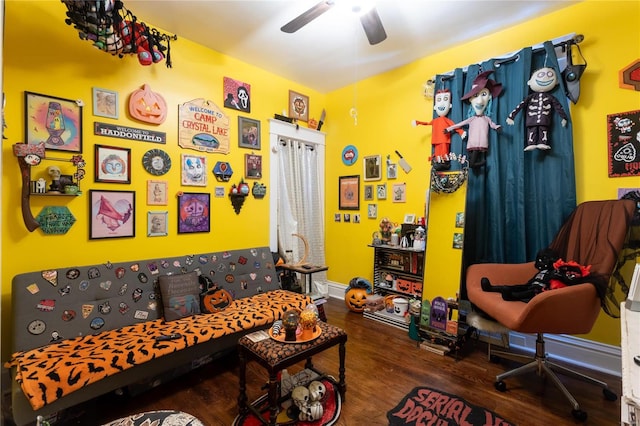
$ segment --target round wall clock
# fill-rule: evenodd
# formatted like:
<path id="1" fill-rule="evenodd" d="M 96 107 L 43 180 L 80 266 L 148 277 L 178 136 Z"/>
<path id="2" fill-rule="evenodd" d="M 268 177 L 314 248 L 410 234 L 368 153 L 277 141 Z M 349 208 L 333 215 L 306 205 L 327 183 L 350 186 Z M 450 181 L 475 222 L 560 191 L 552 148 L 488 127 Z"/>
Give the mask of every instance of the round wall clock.
<path id="1" fill-rule="evenodd" d="M 171 167 L 171 159 L 167 153 L 159 149 L 151 149 L 144 154 L 142 160 L 143 166 L 147 172 L 153 175 L 159 176 L 167 173 Z"/>

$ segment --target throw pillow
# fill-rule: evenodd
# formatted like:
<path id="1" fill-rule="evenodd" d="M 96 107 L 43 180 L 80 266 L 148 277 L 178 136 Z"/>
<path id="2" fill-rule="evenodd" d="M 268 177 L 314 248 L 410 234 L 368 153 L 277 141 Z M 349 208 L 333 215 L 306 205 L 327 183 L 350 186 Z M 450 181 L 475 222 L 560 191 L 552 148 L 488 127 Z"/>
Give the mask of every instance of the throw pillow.
<path id="1" fill-rule="evenodd" d="M 162 299 L 164 320 L 170 321 L 200 313 L 200 307 L 199 298 L 200 290 L 197 271 L 185 274 L 171 275 L 164 275 L 159 278 L 159 285 Z"/>

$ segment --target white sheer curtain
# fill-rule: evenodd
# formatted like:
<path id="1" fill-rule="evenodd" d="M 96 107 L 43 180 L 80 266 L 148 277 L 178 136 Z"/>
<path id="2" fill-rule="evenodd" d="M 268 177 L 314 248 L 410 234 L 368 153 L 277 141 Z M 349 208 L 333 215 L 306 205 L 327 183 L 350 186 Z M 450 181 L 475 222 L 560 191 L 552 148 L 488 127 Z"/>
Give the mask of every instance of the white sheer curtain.
<path id="1" fill-rule="evenodd" d="M 325 265 L 324 234 L 324 200 L 323 181 L 324 171 L 322 167 L 323 162 L 320 157 L 324 153 L 316 144 L 291 138 L 280 137 L 277 146 L 278 175 L 277 220 L 278 226 L 277 230 L 279 251 L 283 254 L 290 250 L 293 255 L 294 263 L 299 261 L 305 256 L 305 246 L 302 239 L 292 234 L 296 234 L 305 238 L 309 246 L 309 252 L 306 262 L 316 265 Z M 313 282 L 312 292 L 323 294 L 327 293 L 326 284 L 326 272 L 320 272 L 312 274 Z"/>

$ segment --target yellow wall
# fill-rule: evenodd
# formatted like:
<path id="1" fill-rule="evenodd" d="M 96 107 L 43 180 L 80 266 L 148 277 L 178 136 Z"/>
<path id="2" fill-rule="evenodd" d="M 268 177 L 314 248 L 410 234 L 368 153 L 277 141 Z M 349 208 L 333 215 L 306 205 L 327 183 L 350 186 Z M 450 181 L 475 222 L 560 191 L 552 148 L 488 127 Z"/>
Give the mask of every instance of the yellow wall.
<path id="1" fill-rule="evenodd" d="M 248 116 L 262 121 L 263 182 L 268 183 L 268 119 L 286 107 L 289 88 L 310 95 L 311 117 L 318 117 L 323 106 L 328 110 L 324 130 L 327 134 L 326 215 L 326 248 L 329 280 L 345 284 L 356 275 L 371 278 L 373 253 L 368 246 L 380 220 L 367 219 L 366 204 L 361 195 L 361 224 L 334 222 L 334 213 L 338 213 L 337 176 L 362 174 L 362 161 L 346 167 L 339 157 L 345 145 L 355 144 L 360 157 L 379 154 L 397 163 L 396 148 L 414 168 L 408 176 L 399 170 L 399 178 L 386 183 L 407 182 L 407 203 L 392 203 L 390 198 L 379 202 L 378 218 L 386 216 L 400 223 L 407 212 L 423 216 L 429 175 L 430 127 L 411 128 L 410 120 L 431 118 L 431 104 L 421 95 L 424 81 L 436 74 L 573 32 L 585 34 L 582 50 L 590 64 L 582 80 L 580 103 L 573 108 L 578 201 L 616 197 L 616 188 L 639 186 L 637 178 L 607 178 L 606 114 L 639 109 L 640 93 L 618 88 L 618 71 L 640 57 L 639 2 L 583 2 L 555 13 L 426 58 L 325 95 L 183 39 L 172 44 L 173 69 L 167 69 L 162 63 L 142 68 L 133 57 L 118 59 L 92 48 L 88 42 L 79 40 L 76 31 L 63 23 L 65 8 L 59 1 L 7 1 L 4 34 L 4 90 L 6 97 L 7 140 L 3 143 L 2 244 L 2 357 L 7 359 L 10 324 L 10 280 L 17 273 L 55 267 L 171 255 L 268 244 L 268 199 L 248 198 L 239 216 L 234 213 L 229 200 L 212 197 L 212 229 L 209 234 L 177 234 L 173 224 L 167 237 L 146 238 L 146 211 L 160 209 L 144 205 L 147 179 L 154 178 L 142 169 L 141 157 L 148 149 L 160 147 L 154 144 L 93 136 L 92 121 L 111 122 L 91 115 L 91 88 L 96 86 L 120 92 L 120 125 L 166 131 L 169 143 L 161 147 L 170 153 L 175 164 L 165 178 L 170 184 L 169 223 L 175 224 L 177 190 L 213 192 L 218 184 L 211 175 L 207 188 L 181 187 L 177 162 L 181 153 L 196 153 L 177 147 L 177 104 L 197 98 L 207 98 L 222 106 L 222 77 L 227 76 L 252 83 L 252 111 Z M 33 197 L 32 206 L 35 215 L 46 205 L 66 205 L 78 220 L 65 236 L 43 235 L 41 231 L 27 232 L 20 214 L 19 170 L 10 146 L 24 139 L 23 97 L 24 90 L 84 101 L 84 156 L 87 161 L 87 178 L 82 182 L 83 196 L 76 198 Z M 136 238 L 88 241 L 88 189 L 136 190 L 137 194 Z M 455 295 L 461 251 L 450 248 L 455 214 L 463 203 L 441 195 L 432 200 L 430 213 L 432 228 L 442 231 L 443 250 L 427 259 L 427 290 L 430 294 Z M 133 181 L 131 185 L 93 183 L 93 144 L 132 147 Z M 146 83 L 165 97 L 170 108 L 166 123 L 157 127 L 135 122 L 125 114 L 126 95 Z M 243 172 L 243 154 L 250 151 L 237 149 L 236 113 L 223 109 L 230 116 L 232 152 L 228 155 L 207 154 L 209 169 L 218 160 L 228 160 L 236 172 L 231 182 L 237 182 Z M 588 338 L 619 346 L 619 322 L 603 315 Z M 348 113 L 353 106 L 359 111 L 357 126 Z"/>
<path id="2" fill-rule="evenodd" d="M 359 82 L 355 85 L 330 93 L 327 100 L 328 119 L 325 127 L 330 141 L 327 151 L 327 164 L 334 164 L 327 171 L 327 259 L 330 279 L 345 283 L 355 276 L 372 277 L 373 250 L 367 247 L 379 221 L 366 219 L 366 203 L 361 199 L 362 221 L 360 225 L 332 222 L 333 215 L 337 210 L 337 177 L 343 175 L 362 174 L 362 162 L 347 167 L 340 162 L 340 153 L 346 144 L 356 144 L 361 156 L 379 154 L 397 159 L 393 151 L 397 149 L 406 156 L 413 168 L 409 176 L 400 171 L 398 181 L 406 181 L 408 189 L 407 204 L 379 202 L 379 217 L 386 216 L 401 222 L 405 213 L 420 213 L 424 205 L 424 193 L 428 183 L 427 158 L 430 152 L 431 126 L 410 127 L 410 119 L 431 119 L 433 105 L 422 97 L 422 85 L 432 76 L 574 32 L 586 36 L 581 47 L 589 65 L 582 79 L 579 103 L 571 108 L 574 136 L 578 201 L 617 198 L 617 188 L 640 187 L 639 177 L 608 178 L 606 119 L 607 114 L 640 109 L 640 92 L 618 88 L 618 72 L 640 57 L 640 3 L 628 1 L 586 1 L 500 32 L 422 59 L 400 68 Z M 451 248 L 455 214 L 464 204 L 451 199 L 450 194 L 432 197 L 426 269 L 426 295 L 455 296 L 459 279 L 460 251 Z M 619 322 L 603 313 L 587 338 L 619 346 Z M 349 115 L 349 110 L 355 103 L 359 112 L 357 127 Z M 432 251 L 431 246 L 435 239 L 440 249 Z"/>
<path id="3" fill-rule="evenodd" d="M 2 314 L 3 358 L 8 357 L 11 313 L 10 293 L 12 277 L 19 273 L 66 266 L 148 258 L 269 245 L 269 118 L 287 108 L 289 89 L 310 95 L 310 117 L 319 117 L 325 95 L 250 65 L 210 50 L 183 38 L 173 42 L 171 52 L 173 68 L 167 68 L 164 62 L 143 68 L 133 56 L 120 59 L 93 48 L 89 42 L 80 40 L 77 31 L 64 23 L 66 8 L 60 1 L 7 1 L 4 34 L 4 92 L 6 96 L 5 116 L 7 124 L 3 146 L 2 207 Z M 29 233 L 23 223 L 20 207 L 20 173 L 12 144 L 24 141 L 24 90 L 69 99 L 82 99 L 85 104 L 83 115 L 83 156 L 87 162 L 86 177 L 80 184 L 84 194 L 79 197 L 31 197 L 31 207 L 35 217 L 45 205 L 66 205 L 76 218 L 75 224 L 64 236 L 46 235 L 39 229 Z M 180 154 L 198 154 L 193 150 L 183 150 L 177 144 L 178 104 L 204 97 L 216 103 L 230 119 L 231 151 L 228 155 L 206 153 L 209 174 L 207 187 L 180 186 Z M 250 113 L 240 114 L 262 121 L 262 150 L 255 152 L 263 156 L 263 181 L 267 186 L 267 195 L 263 200 L 248 196 L 239 215 L 235 213 L 228 197 L 217 198 L 213 195 L 216 186 L 223 186 L 226 194 L 232 183 L 237 183 L 244 174 L 244 155 L 252 151 L 238 148 L 237 113 L 223 107 L 223 80 L 225 76 L 251 84 L 252 107 Z M 136 191 L 136 238 L 88 240 L 89 189 L 130 190 Z M 177 234 L 177 191 L 211 193 L 211 233 Z M 94 144 L 131 148 L 132 184 L 94 183 Z M 127 96 L 145 83 L 164 96 L 169 107 L 166 121 L 157 127 L 132 120 L 127 111 Z M 162 145 L 93 135 L 93 121 L 166 132 L 168 144 Z M 100 87 L 120 92 L 119 120 L 92 116 L 92 87 Z M 166 176 L 154 177 L 143 169 L 141 160 L 144 153 L 151 148 L 161 148 L 170 154 L 173 164 Z M 146 206 L 146 184 L 148 179 L 160 179 L 169 181 L 169 206 Z M 169 236 L 147 238 L 147 211 L 165 210 L 169 212 Z M 218 183 L 211 172 L 216 161 L 228 161 L 235 172 L 229 183 Z M 72 173 L 71 164 L 45 161 L 33 171 L 34 176 L 43 173 L 48 165 L 60 165 L 64 172 Z M 48 151 L 47 157 L 71 157 L 68 152 Z"/>

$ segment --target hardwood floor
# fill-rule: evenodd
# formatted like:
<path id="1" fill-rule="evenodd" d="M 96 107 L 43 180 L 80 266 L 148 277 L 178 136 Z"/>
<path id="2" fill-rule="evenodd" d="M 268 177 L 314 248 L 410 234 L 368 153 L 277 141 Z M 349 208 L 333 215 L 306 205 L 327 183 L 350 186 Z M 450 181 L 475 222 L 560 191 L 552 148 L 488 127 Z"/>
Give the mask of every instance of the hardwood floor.
<path id="1" fill-rule="evenodd" d="M 324 306 L 328 322 L 345 329 L 348 334 L 346 361 L 347 393 L 338 425 L 387 425 L 386 412 L 397 405 L 410 390 L 417 386 L 427 386 L 459 396 L 472 404 L 479 405 L 491 410 L 518 425 L 578 425 L 571 415 L 571 408 L 559 391 L 550 383 L 543 387 L 543 380 L 534 374 L 506 380 L 508 389 L 504 394 L 494 389 L 494 376 L 512 367 L 506 363 L 496 364 L 487 361 L 485 344 L 481 342 L 468 342 L 458 360 L 450 356 L 441 356 L 418 348 L 405 331 L 364 318 L 359 314 L 349 311 L 341 300 L 332 299 Z M 185 411 L 199 417 L 206 426 L 229 426 L 237 414 L 238 378 L 238 362 L 234 353 L 172 381 L 132 398 L 110 395 L 96 400 L 82 417 L 69 424 L 96 425 L 132 413 L 160 409 L 175 409 Z M 599 388 L 568 378 L 560 377 L 588 414 L 586 425 L 619 425 L 620 401 L 607 401 Z M 247 391 L 250 401 L 266 392 L 260 389 L 267 379 L 265 371 L 252 361 L 247 369 Z M 330 374 L 337 375 L 338 365 L 337 346 L 314 357 L 314 366 Z M 619 395 L 621 391 L 621 379 L 592 372 L 585 372 L 609 383 L 611 389 Z"/>

